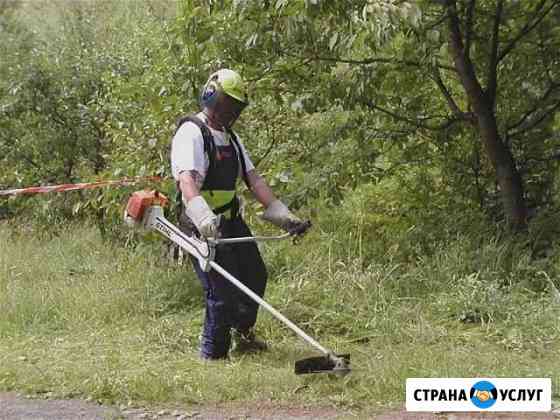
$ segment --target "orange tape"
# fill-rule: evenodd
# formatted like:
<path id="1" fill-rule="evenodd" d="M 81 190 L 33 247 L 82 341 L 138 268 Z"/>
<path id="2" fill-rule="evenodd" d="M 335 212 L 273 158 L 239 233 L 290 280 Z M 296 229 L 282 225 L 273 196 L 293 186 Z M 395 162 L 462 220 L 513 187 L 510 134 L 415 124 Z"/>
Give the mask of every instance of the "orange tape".
<path id="1" fill-rule="evenodd" d="M 145 181 L 150 181 L 159 182 L 165 179 L 159 176 L 149 176 L 147 177 L 139 177 L 125 178 L 121 180 L 105 181 L 71 184 L 66 184 L 47 186 L 38 186 L 16 189 L 4 190 L 0 191 L 0 196 L 7 196 L 28 194 L 32 194 L 56 192 L 62 192 L 97 188 L 101 187 L 119 185 L 129 185 Z"/>

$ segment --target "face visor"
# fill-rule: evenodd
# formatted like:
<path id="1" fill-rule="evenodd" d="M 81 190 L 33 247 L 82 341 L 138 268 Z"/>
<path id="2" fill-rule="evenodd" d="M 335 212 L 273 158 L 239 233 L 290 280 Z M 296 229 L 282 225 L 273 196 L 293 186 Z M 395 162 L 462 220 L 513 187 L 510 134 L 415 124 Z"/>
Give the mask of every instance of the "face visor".
<path id="1" fill-rule="evenodd" d="M 231 128 L 247 105 L 247 104 L 240 101 L 226 94 L 221 93 L 214 106 L 207 109 L 209 117 L 218 125 L 227 129 Z"/>

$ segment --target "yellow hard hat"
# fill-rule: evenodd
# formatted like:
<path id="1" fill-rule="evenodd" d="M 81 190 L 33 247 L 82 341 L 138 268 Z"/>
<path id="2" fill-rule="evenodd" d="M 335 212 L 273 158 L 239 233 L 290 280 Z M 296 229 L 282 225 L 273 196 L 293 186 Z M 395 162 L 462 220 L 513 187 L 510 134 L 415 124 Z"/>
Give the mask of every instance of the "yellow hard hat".
<path id="1" fill-rule="evenodd" d="M 200 101 L 203 107 L 212 107 L 216 101 L 220 94 L 225 94 L 239 101 L 245 105 L 249 104 L 247 89 L 247 85 L 238 73 L 230 69 L 221 69 L 211 74 L 201 93 Z"/>

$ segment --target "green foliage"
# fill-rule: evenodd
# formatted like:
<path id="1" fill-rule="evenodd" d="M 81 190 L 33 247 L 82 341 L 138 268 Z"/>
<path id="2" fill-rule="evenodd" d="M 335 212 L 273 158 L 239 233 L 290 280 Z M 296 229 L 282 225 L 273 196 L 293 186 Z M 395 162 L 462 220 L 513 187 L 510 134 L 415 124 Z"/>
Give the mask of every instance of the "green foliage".
<path id="1" fill-rule="evenodd" d="M 493 172 L 476 132 L 456 118 L 440 88 L 439 79 L 460 109 L 467 111 L 468 105 L 447 50 L 447 28 L 441 24 L 443 9 L 432 2 L 359 1 L 253 2 L 241 1 L 209 2 L 185 0 L 173 6 L 158 2 L 119 2 L 107 0 L 95 5 L 80 3 L 68 8 L 42 6 L 48 22 L 33 32 L 25 14 L 4 13 L 2 30 L 8 41 L 2 47 L 7 59 L 0 66 L 2 100 L 0 110 L 2 172 L 0 182 L 3 187 L 160 174 L 169 176 L 168 149 L 178 116 L 195 111 L 199 89 L 210 72 L 224 65 L 239 70 L 251 83 L 252 104 L 236 126 L 260 170 L 283 198 L 297 209 L 321 199 L 324 205 L 339 205 L 350 191 L 378 183 L 384 201 L 394 201 L 395 188 L 411 185 L 409 193 L 395 204 L 425 216 L 426 228 L 432 218 L 456 219 L 456 212 L 469 213 L 467 219 L 479 219 L 481 210 L 495 221 L 501 213 Z M 535 29 L 520 39 L 498 65 L 499 86 L 496 110 L 501 128 L 523 173 L 530 206 L 554 208 L 558 174 L 553 116 L 557 101 L 554 42 L 558 34 L 551 22 L 557 10 L 553 10 Z M 115 230 L 129 190 L 106 190 L 54 200 L 47 213 L 93 216 L 105 230 Z M 483 39 L 489 39 L 494 4 L 478 1 L 472 21 L 471 57 L 482 76 L 490 51 Z M 526 3 L 516 2 L 503 9 L 503 50 L 531 15 Z M 12 214 L 32 204 L 30 214 L 36 214 L 35 200 L 6 203 Z M 172 181 L 159 187 L 173 196 Z M 418 235 L 431 236 L 427 229 Z M 463 19 L 468 10 L 459 10 Z"/>
<path id="2" fill-rule="evenodd" d="M 80 4 L 67 9 L 55 9 L 54 18 L 61 19 L 59 31 L 27 34 L 33 41 L 22 42 L 27 38 L 8 29 L 14 39 L 11 52 L 15 57 L 3 67 L 6 75 L 1 113 L 2 135 L 1 139 L 3 172 L 0 185 L 11 186 L 78 182 L 126 176 L 163 173 L 168 159 L 163 139 L 170 134 L 170 105 L 161 106 L 166 84 L 157 78 L 158 68 L 151 72 L 150 55 L 164 43 L 158 17 L 152 14 L 143 19 L 143 9 L 135 8 L 132 3 L 123 4 L 108 1 L 94 5 Z M 100 193 L 74 194 L 51 207 L 49 213 L 63 211 L 62 217 L 84 213 L 97 216 L 104 227 L 112 227 L 120 217 L 122 205 L 128 192 L 108 191 Z M 35 45 L 29 52 L 27 45 L 31 42 Z M 120 25 L 122 30 L 118 32 L 112 30 Z M 38 216 L 34 205 L 32 215 Z M 45 222 L 52 222 L 52 217 L 47 217 Z"/>

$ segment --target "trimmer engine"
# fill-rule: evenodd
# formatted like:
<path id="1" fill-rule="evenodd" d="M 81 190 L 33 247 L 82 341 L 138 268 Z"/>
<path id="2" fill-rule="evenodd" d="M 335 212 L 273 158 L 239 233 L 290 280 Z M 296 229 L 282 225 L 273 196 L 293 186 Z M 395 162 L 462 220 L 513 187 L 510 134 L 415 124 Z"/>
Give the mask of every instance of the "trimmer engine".
<path id="1" fill-rule="evenodd" d="M 155 190 L 150 191 L 144 190 L 142 191 L 134 192 L 129 199 L 125 212 L 125 220 L 128 225 L 134 226 L 142 224 L 146 210 L 152 206 L 156 206 L 165 207 L 169 201 L 167 197 Z"/>

